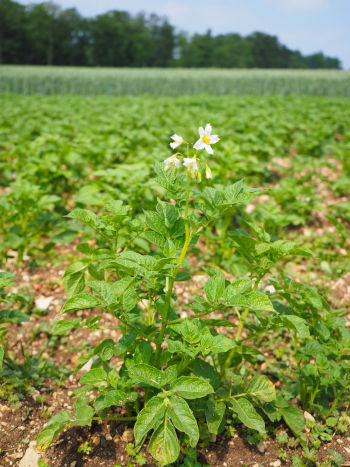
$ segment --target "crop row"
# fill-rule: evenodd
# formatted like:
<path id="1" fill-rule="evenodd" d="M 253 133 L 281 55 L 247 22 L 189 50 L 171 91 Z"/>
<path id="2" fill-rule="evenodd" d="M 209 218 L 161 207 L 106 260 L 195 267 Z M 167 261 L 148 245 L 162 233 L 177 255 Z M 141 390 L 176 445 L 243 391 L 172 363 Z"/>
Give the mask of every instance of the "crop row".
<path id="1" fill-rule="evenodd" d="M 37 94 L 49 95 L 60 94 L 133 96 L 145 94 L 163 96 L 196 95 L 200 94 L 223 95 L 308 95 L 350 97 L 350 72 L 335 70 L 320 70 L 316 71 L 302 70 L 271 70 L 219 69 L 177 69 L 95 68 L 12 66 L 0 66 L 0 93 Z"/>

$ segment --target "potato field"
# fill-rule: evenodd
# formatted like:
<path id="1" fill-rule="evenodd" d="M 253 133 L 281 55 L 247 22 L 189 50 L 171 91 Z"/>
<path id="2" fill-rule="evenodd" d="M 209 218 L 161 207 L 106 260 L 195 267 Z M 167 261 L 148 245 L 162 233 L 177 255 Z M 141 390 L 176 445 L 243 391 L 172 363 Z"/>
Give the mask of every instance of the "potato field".
<path id="1" fill-rule="evenodd" d="M 27 467 L 133 466 L 230 467 L 325 467 L 350 465 L 349 401 L 350 377 L 350 89 L 348 72 L 297 72 L 267 71 L 237 71 L 235 81 L 226 70 L 168 70 L 163 79 L 160 70 L 77 70 L 0 67 L 0 379 L 0 465 Z"/>

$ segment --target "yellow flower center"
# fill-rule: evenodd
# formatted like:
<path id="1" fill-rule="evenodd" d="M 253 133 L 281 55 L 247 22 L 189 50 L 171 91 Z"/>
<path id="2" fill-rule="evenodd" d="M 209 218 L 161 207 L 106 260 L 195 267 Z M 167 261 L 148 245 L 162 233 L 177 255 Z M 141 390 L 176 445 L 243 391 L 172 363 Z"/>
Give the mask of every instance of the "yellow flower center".
<path id="1" fill-rule="evenodd" d="M 209 136 L 208 138 L 205 134 L 202 139 L 204 143 L 209 144 L 210 142 Z"/>
<path id="2" fill-rule="evenodd" d="M 175 162 L 173 159 L 171 162 L 170 160 L 170 165 L 172 165 L 172 167 L 175 163 Z"/>
<path id="3" fill-rule="evenodd" d="M 194 163 L 192 162 L 191 161 L 189 165 L 192 170 Z"/>

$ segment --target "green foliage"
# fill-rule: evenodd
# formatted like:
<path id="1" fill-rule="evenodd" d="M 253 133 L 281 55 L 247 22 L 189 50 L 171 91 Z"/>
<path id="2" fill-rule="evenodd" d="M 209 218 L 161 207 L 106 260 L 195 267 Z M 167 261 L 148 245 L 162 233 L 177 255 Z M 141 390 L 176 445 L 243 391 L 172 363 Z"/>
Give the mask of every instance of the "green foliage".
<path id="1" fill-rule="evenodd" d="M 59 232 L 53 224 L 45 233 L 45 252 L 49 254 L 55 241 L 76 237 L 76 252 L 66 270 L 63 280 L 68 298 L 61 311 L 64 315 L 49 327 L 56 340 L 83 328 L 92 333 L 105 327 L 118 328 L 118 338 L 99 340 L 80 358 L 77 370 L 90 360 L 91 368 L 83 374 L 75 392 L 74 413 L 64 413 L 45 427 L 37 442 L 44 447 L 69 426 L 80 425 L 89 427 L 94 419 L 134 422 L 135 445 L 133 459 L 143 444 L 161 464 L 177 461 L 180 445 L 195 449 L 201 437 L 204 443 L 226 431 L 231 435 L 238 424 L 246 428 L 250 440 L 264 439 L 274 423 L 280 423 L 305 446 L 303 410 L 328 424 L 312 436 L 316 444 L 336 431 L 342 432 L 348 420 L 338 415 L 349 399 L 349 337 L 343 308 L 333 309 L 315 286 L 308 269 L 317 270 L 319 260 L 311 251 L 312 247 L 331 270 L 323 276 L 332 281 L 348 269 L 343 253 L 334 253 L 334 261 L 326 256 L 335 248 L 346 248 L 346 239 L 339 214 L 333 207 L 333 238 L 322 237 L 327 243 L 301 236 L 300 226 L 309 221 L 320 201 L 315 195 L 311 207 L 306 206 L 308 195 L 318 187 L 306 173 L 300 183 L 280 182 L 280 189 L 265 191 L 248 186 L 268 184 L 304 171 L 307 160 L 314 171 L 327 159 L 330 150 L 346 166 L 347 144 L 334 139 L 335 128 L 348 138 L 346 131 L 339 128 L 336 120 L 349 118 L 341 100 L 273 100 L 278 129 L 270 117 L 268 100 L 217 100 L 218 118 L 224 110 L 226 122 L 218 151 L 210 159 L 200 151 L 194 154 L 200 170 L 186 171 L 183 167 L 167 170 L 161 161 L 151 168 L 165 142 L 156 128 L 151 132 L 146 123 L 154 101 L 143 100 L 120 100 L 118 117 L 108 100 L 97 98 L 93 112 L 80 120 L 81 135 L 77 140 L 75 123 L 69 130 L 56 120 L 57 140 L 43 134 L 30 143 L 23 137 L 12 149 L 5 141 L 14 137 L 15 128 L 2 116 L 5 132 L 0 134 L 0 143 L 6 157 L 1 161 L 1 184 L 11 185 L 14 171 L 21 172 L 21 177 L 40 186 L 41 193 L 59 197 L 47 210 L 58 218 Z M 62 371 L 46 360 L 28 357 L 23 369 L 11 364 L 6 344 L 6 324 L 1 332 L 4 377 L 24 381 L 26 386 L 42 382 L 44 377 L 63 377 Z M 26 317 L 28 307 L 22 293 L 8 294 L 5 288 L 13 285 L 10 273 L 0 274 L 0 293 L 4 303 L 0 312 L 1 323 L 19 326 Z M 164 125 L 181 116 L 184 125 L 193 126 L 180 101 L 176 110 L 166 98 L 158 101 Z M 288 151 L 292 143 L 301 154 L 291 157 L 292 170 L 278 172 L 268 169 L 275 156 Z M 205 96 L 187 101 L 190 117 L 211 100 Z M 23 250 L 39 259 L 40 232 Z M 74 99 L 67 100 L 64 108 L 52 97 L 52 109 L 67 109 L 67 121 L 74 116 L 69 110 Z M 235 103 L 235 144 L 230 142 L 232 109 L 228 103 Z M 1 242 L 12 235 L 11 223 L 4 222 Z M 205 180 L 206 164 L 210 165 L 215 178 Z M 181 163 L 188 154 L 180 145 L 177 157 Z M 31 119 L 24 133 L 37 134 Z M 293 266 L 307 271 L 295 280 Z M 102 107 L 106 120 L 95 123 Z M 296 114 L 302 101 L 306 113 Z M 121 124 L 129 116 L 128 132 Z M 316 105 L 319 118 L 311 119 Z M 39 211 L 32 219 L 43 220 Z M 193 258 L 200 267 L 194 270 Z M 122 129 L 116 136 L 115 125 Z M 311 459 L 315 452 L 304 453 Z M 254 111 L 247 111 L 254 101 Z M 232 164 L 234 175 L 227 170 Z"/>
<path id="2" fill-rule="evenodd" d="M 241 376 L 246 371 L 245 362 L 257 365 L 260 352 L 254 345 L 255 333 L 287 332 L 295 341 L 294 390 L 306 408 L 310 396 L 316 408 L 317 391 L 330 391 L 332 387 L 321 378 L 315 387 L 314 376 L 305 360 L 308 354 L 317 355 L 316 364 L 322 371 L 330 365 L 318 349 L 332 337 L 327 327 L 328 304 L 315 289 L 298 284 L 280 283 L 282 275 L 269 279 L 275 290 L 275 301 L 258 288 L 265 276 L 271 274 L 276 265 L 290 255 L 312 256 L 310 250 L 290 241 L 274 240 L 252 220 L 248 223 L 249 230 L 227 226 L 225 233 L 228 244 L 233 245 L 246 266 L 246 276 L 229 281 L 219 269 L 212 269 L 204 287 L 205 298 L 198 296 L 186 305 L 195 312 L 192 316 L 180 317 L 173 285 L 186 272 L 185 258 L 190 248 L 195 248 L 199 233 L 221 219 L 237 213 L 241 205 L 249 202 L 257 191 L 246 186 L 242 180 L 230 185 L 210 187 L 193 186 L 192 179 L 199 178 L 204 159 L 196 154 L 199 169 L 187 170 L 187 177 L 179 170 L 168 170 L 159 163 L 156 167 L 158 185 L 156 189 L 164 198 L 167 192 L 171 202 L 158 198 L 154 206 L 130 216 L 133 207 L 111 201 L 99 215 L 88 209 L 75 208 L 68 216 L 89 226 L 85 236 L 94 235 L 94 246 L 83 240 L 78 249 L 84 256 L 68 267 L 64 278 L 69 297 L 62 309 L 63 314 L 98 307 L 120 321 L 123 335 L 116 344 L 108 338 L 96 346 L 86 358 L 95 357 L 93 367 L 81 377 L 74 409 L 75 419 L 66 415 L 44 428 L 38 439 L 38 446 L 47 444 L 68 425 L 90 425 L 93 418 L 103 420 L 114 407 L 126 406 L 130 415 L 124 420 L 134 420 L 135 449 L 141 448 L 149 435 L 148 451 L 163 466 L 177 461 L 180 453 L 180 439 L 194 448 L 199 440 L 201 425 L 205 424 L 207 433 L 217 434 L 221 432 L 228 417 L 261 435 L 266 435 L 266 420 L 283 421 L 297 437 L 302 437 L 305 424 L 301 410 L 288 402 L 288 393 L 278 392 L 268 376 L 257 373 L 246 379 Z M 64 319 L 54 324 L 53 332 L 59 336 L 79 327 L 98 326 L 98 322 Z M 343 401 L 341 387 L 348 385 L 336 372 L 339 392 L 332 386 L 333 401 Z M 226 320 L 205 317 L 219 312 L 231 316 L 233 312 L 238 316 L 238 325 Z M 348 338 L 341 320 L 331 320 L 330 325 L 340 329 L 346 343 Z M 119 373 L 111 363 L 114 355 L 124 360 Z M 219 334 L 218 327 L 235 328 L 235 334 Z M 241 336 L 244 327 L 253 344 L 247 346 Z M 93 389 L 97 397 L 91 403 L 86 395 Z M 324 308 L 326 314 L 320 319 L 319 310 Z M 222 238 L 218 237 L 215 241 L 220 245 Z M 347 371 L 344 363 L 340 371 Z"/>

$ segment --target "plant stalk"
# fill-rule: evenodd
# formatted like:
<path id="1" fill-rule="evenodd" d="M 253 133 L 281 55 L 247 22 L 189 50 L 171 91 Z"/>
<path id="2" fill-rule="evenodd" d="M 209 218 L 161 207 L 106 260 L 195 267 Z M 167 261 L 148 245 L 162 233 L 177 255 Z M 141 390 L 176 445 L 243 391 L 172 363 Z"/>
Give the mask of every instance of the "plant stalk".
<path id="1" fill-rule="evenodd" d="M 236 332 L 235 339 L 236 344 L 240 338 L 246 320 L 249 312 L 249 308 L 245 308 L 244 312 L 243 313 L 240 317 L 239 324 Z M 235 353 L 236 349 L 237 348 L 233 347 L 230 352 L 222 368 L 221 375 L 222 378 L 223 376 L 225 371 L 230 365 Z"/>
<path id="2" fill-rule="evenodd" d="M 163 308 L 161 329 L 156 344 L 155 365 L 159 367 L 159 363 L 161 351 L 161 345 L 164 339 L 165 332 L 168 324 L 168 314 L 170 306 L 171 297 L 176 276 L 177 276 L 180 267 L 186 255 L 189 245 L 191 238 L 188 222 L 189 195 L 190 187 L 190 181 L 191 179 L 190 172 L 188 169 L 187 174 L 186 199 L 184 218 L 185 222 L 185 242 L 179 257 L 176 268 L 173 271 L 168 281 L 165 299 L 164 310 Z"/>
<path id="3" fill-rule="evenodd" d="M 135 416 L 131 416 L 129 417 L 95 417 L 91 418 L 94 420 L 98 420 L 115 421 L 134 421 L 138 418 Z"/>

